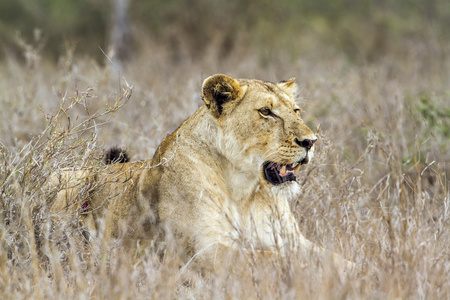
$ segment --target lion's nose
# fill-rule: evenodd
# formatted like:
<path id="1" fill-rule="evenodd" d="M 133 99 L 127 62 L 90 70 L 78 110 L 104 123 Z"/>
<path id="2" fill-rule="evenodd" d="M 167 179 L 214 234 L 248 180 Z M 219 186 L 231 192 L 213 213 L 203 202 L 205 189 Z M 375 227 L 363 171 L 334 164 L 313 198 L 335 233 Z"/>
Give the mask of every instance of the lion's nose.
<path id="1" fill-rule="evenodd" d="M 303 147 L 308 150 L 310 150 L 315 142 L 318 140 L 316 139 L 304 139 L 300 141 L 300 140 L 296 138 L 294 139 L 295 143 L 296 143 L 302 147 Z"/>

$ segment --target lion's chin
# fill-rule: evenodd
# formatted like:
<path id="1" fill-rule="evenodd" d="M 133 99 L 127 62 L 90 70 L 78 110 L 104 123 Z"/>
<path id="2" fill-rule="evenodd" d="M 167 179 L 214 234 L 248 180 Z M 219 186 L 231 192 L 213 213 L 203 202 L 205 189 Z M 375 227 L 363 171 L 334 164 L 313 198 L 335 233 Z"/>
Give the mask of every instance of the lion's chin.
<path id="1" fill-rule="evenodd" d="M 268 161 L 263 164 L 263 171 L 265 179 L 270 183 L 274 185 L 279 185 L 286 182 L 292 181 L 296 181 L 297 177 L 296 175 L 302 164 L 306 164 L 310 161 L 307 155 L 304 159 L 295 163 L 289 164 L 280 164 L 273 162 Z"/>

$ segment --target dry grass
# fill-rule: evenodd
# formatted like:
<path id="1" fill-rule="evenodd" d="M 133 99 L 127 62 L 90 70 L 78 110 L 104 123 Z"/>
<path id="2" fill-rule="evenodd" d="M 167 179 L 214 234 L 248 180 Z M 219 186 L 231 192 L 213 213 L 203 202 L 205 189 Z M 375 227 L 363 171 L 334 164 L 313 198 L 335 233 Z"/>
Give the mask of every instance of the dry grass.
<path id="1" fill-rule="evenodd" d="M 161 45 L 147 45 L 150 55 L 135 57 L 124 72 L 126 79 L 134 85 L 133 96 L 124 108 L 130 89 L 113 68 L 99 66 L 88 58 L 74 60 L 69 51 L 56 67 L 37 60 L 25 67 L 12 60 L 2 63 L 0 74 L 0 196 L 2 212 L 0 216 L 0 298 L 82 298 L 242 298 L 291 298 L 300 299 L 323 298 L 357 298 L 394 299 L 398 298 L 443 299 L 450 297 L 450 225 L 449 221 L 450 191 L 449 187 L 450 165 L 450 63 L 448 51 L 432 41 L 413 44 L 402 56 L 386 56 L 373 63 L 352 64 L 338 54 L 315 53 L 294 61 L 279 54 L 272 54 L 271 60 L 262 65 L 259 57 L 240 48 L 223 60 L 212 45 L 200 62 L 187 59 L 173 63 Z M 46 206 L 56 190 L 45 189 L 45 182 L 50 173 L 66 166 L 97 165 L 104 149 L 117 145 L 128 147 L 134 159 L 150 158 L 163 137 L 175 128 L 201 104 L 200 89 L 202 80 L 212 74 L 220 72 L 243 78 L 257 78 L 276 81 L 295 75 L 302 86 L 300 103 L 304 110 L 304 119 L 314 128 L 320 123 L 317 157 L 301 174 L 302 195 L 293 206 L 303 232 L 310 239 L 357 263 L 357 268 L 345 274 L 339 273 L 330 262 L 311 261 L 306 267 L 290 253 L 287 265 L 248 260 L 252 276 L 240 278 L 228 273 L 203 276 L 190 267 L 180 269 L 182 245 L 176 245 L 170 239 L 163 260 L 149 248 L 141 249 L 139 254 L 129 252 L 115 244 L 108 244 L 100 239 L 86 243 L 75 217 L 62 228 L 52 228 Z M 433 46 L 447 54 L 436 58 Z"/>

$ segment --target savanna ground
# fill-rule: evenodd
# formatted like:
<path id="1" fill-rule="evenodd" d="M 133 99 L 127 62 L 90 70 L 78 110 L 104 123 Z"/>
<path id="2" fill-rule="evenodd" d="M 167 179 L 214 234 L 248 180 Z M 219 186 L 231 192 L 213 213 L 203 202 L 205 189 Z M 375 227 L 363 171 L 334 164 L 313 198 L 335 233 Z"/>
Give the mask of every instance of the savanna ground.
<path id="1" fill-rule="evenodd" d="M 132 56 L 120 74 L 108 60 L 100 61 L 88 55 L 77 55 L 77 50 L 68 45 L 55 63 L 40 52 L 39 41 L 32 46 L 18 43 L 23 59 L 7 54 L 0 64 L 0 201 L 0 299 L 54 298 L 219 298 L 309 299 L 313 298 L 450 299 L 450 44 L 429 27 L 419 33 L 402 36 L 399 41 L 388 35 L 379 39 L 366 30 L 360 37 L 355 30 L 338 36 L 350 38 L 338 48 L 324 40 L 320 30 L 301 37 L 269 35 L 246 45 L 247 36 L 241 36 L 227 54 L 223 49 L 228 37 L 219 35 L 204 45 L 198 58 L 190 49 L 198 40 L 176 39 L 177 52 L 173 51 L 174 43 L 160 43 L 139 32 L 139 53 Z M 248 260 L 249 277 L 241 278 L 223 271 L 213 276 L 201 273 L 179 257 L 184 247 L 167 238 L 167 248 L 162 258 L 149 247 L 135 252 L 128 251 L 116 243 L 107 243 L 99 236 L 88 244 L 75 216 L 62 226 L 53 227 L 47 207 L 58 188 L 47 189 L 46 182 L 49 174 L 65 167 L 99 165 L 105 149 L 117 145 L 126 147 L 134 160 L 149 159 L 162 139 L 201 105 L 200 89 L 203 80 L 214 73 L 223 73 L 239 78 L 254 78 L 277 81 L 296 76 L 301 88 L 298 102 L 303 109 L 303 119 L 317 132 L 319 139 L 314 160 L 300 171 L 299 181 L 303 195 L 291 206 L 306 237 L 356 263 L 356 268 L 346 273 L 338 272 L 331 262 L 311 259 L 306 267 L 293 253 L 287 253 L 288 260 L 282 263 Z M 275 41 L 293 48 L 274 47 Z M 264 41 L 271 44 L 265 51 Z"/>

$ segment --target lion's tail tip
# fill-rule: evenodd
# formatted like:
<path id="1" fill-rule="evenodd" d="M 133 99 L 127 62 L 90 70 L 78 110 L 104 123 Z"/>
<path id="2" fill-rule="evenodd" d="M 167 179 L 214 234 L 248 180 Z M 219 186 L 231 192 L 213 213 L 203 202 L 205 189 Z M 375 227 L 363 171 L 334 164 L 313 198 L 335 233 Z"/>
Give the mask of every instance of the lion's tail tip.
<path id="1" fill-rule="evenodd" d="M 123 149 L 119 147 L 112 147 L 105 153 L 104 158 L 104 163 L 107 164 L 124 163 L 129 162 L 129 156 L 126 150 Z"/>

